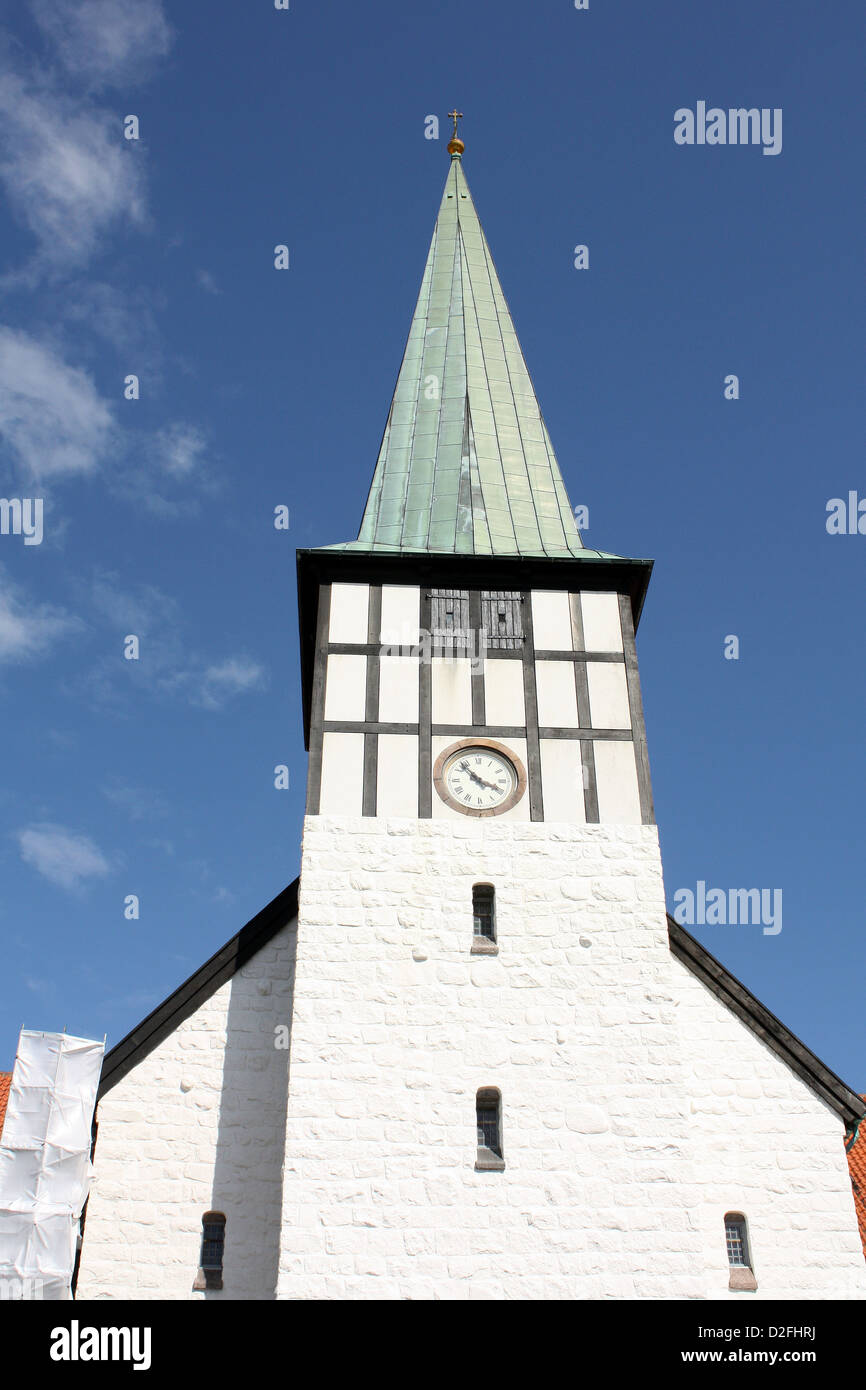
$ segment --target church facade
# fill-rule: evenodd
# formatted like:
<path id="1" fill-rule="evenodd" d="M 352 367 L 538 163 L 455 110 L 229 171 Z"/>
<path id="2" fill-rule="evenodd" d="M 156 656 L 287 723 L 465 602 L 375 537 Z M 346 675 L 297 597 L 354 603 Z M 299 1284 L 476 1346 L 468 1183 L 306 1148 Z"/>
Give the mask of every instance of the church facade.
<path id="1" fill-rule="evenodd" d="M 448 178 L 358 540 L 297 555 L 308 777 L 300 877 L 105 1058 L 77 1298 L 336 1299 L 863 1298 L 866 1272 L 843 1142 L 866 1112 L 864 1104 L 666 912 L 634 643 L 652 563 L 584 547 L 462 167 L 463 143 L 454 136 Z"/>

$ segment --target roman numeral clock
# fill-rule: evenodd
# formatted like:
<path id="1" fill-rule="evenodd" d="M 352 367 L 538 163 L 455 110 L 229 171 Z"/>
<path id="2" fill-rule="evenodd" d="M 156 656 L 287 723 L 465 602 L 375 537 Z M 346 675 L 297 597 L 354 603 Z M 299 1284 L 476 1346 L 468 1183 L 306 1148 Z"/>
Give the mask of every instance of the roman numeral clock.
<path id="1" fill-rule="evenodd" d="M 526 790 L 526 772 L 518 755 L 504 745 L 491 739 L 468 738 L 459 741 L 445 749 L 437 758 L 433 778 L 435 788 L 444 803 L 464 814 L 478 817 L 502 814 L 518 802 Z"/>

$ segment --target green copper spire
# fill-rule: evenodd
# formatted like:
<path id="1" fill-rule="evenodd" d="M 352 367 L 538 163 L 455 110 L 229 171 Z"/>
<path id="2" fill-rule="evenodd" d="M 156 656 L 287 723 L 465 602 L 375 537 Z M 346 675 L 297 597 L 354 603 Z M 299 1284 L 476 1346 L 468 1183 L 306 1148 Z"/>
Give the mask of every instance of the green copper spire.
<path id="1" fill-rule="evenodd" d="M 586 556 L 559 468 L 501 287 L 465 178 L 455 109 L 450 168 L 403 359 L 358 539 L 347 548 L 371 551 L 570 557 Z"/>

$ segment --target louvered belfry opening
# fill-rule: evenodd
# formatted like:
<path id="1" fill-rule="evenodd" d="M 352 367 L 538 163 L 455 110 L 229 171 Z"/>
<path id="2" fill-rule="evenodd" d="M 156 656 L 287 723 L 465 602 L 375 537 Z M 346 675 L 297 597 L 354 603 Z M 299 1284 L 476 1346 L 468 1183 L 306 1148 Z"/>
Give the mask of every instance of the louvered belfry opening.
<path id="1" fill-rule="evenodd" d="M 486 646 L 490 649 L 515 649 L 523 645 L 523 626 L 522 597 L 520 593 L 512 591 L 483 590 L 481 596 L 482 626 L 486 633 Z"/>
<path id="2" fill-rule="evenodd" d="M 470 650 L 469 591 L 456 589 L 432 589 L 431 594 L 431 636 L 434 650 L 443 655 L 454 655 Z"/>

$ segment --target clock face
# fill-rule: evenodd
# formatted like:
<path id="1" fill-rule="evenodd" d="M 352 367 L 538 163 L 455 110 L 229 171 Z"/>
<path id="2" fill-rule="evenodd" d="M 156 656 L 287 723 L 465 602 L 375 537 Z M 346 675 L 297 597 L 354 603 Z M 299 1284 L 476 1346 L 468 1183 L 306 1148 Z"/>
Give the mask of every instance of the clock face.
<path id="1" fill-rule="evenodd" d="M 520 799 L 525 788 L 525 776 L 518 760 L 503 747 L 490 740 L 466 739 L 445 750 L 437 761 L 434 780 L 439 795 L 447 804 L 466 814 L 480 816 L 494 815 L 509 809 Z"/>

